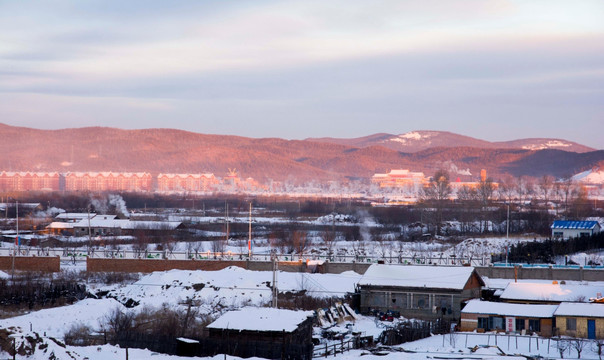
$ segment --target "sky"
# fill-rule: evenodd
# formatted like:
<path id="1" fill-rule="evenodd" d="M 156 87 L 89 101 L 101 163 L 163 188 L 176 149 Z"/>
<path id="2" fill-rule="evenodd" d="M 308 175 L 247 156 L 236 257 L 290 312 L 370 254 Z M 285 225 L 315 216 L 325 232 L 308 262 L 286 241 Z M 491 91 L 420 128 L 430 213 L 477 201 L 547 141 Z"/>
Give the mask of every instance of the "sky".
<path id="1" fill-rule="evenodd" d="M 521 0 L 412 0 L 190 1 L 133 0 L 129 1 L 23 1 L 0 1 L 0 123 L 46 129 L 94 126 L 125 128 L 175 128 L 203 133 L 294 139 L 313 137 L 358 137 L 380 132 L 399 134 L 414 130 L 444 130 L 492 141 L 534 137 L 563 138 L 604 150 L 604 0 Z"/>

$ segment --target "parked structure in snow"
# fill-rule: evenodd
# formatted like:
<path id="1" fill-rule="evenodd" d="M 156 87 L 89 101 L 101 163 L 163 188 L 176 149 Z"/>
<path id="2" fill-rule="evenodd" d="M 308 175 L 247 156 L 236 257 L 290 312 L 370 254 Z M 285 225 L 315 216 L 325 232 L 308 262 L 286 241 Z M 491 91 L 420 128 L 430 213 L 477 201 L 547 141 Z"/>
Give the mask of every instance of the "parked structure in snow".
<path id="1" fill-rule="evenodd" d="M 268 358 L 312 359 L 313 344 L 312 339 L 312 324 L 314 315 L 313 311 L 298 311 L 270 308 L 258 308 L 251 307 L 227 312 L 208 326 L 210 344 L 205 347 L 213 347 L 216 354 L 222 353 L 246 358 L 254 356 Z"/>
<path id="2" fill-rule="evenodd" d="M 594 303 L 561 303 L 558 307 L 554 314 L 556 321 L 556 326 L 560 335 L 592 339 L 604 339 L 604 304 Z"/>
<path id="3" fill-rule="evenodd" d="M 370 266 L 358 284 L 360 295 L 360 307 L 362 312 L 368 312 L 372 310 L 386 311 L 390 310 L 399 312 L 403 316 L 410 318 L 433 319 L 441 318 L 460 319 L 461 303 L 466 300 L 479 297 L 481 288 L 485 284 L 473 267 L 423 266 L 389 265 L 375 264 Z"/>
<path id="4" fill-rule="evenodd" d="M 527 334 L 531 334 L 535 333 L 541 336 L 551 336 L 553 332 L 553 317 L 558 305 L 551 305 L 517 304 L 483 301 L 475 299 L 469 301 L 461 312 L 461 331 L 484 331 L 501 330 L 510 333 Z"/>
<path id="5" fill-rule="evenodd" d="M 559 220 L 555 220 L 551 226 L 552 232 L 552 238 L 557 238 L 566 239 L 575 237 L 586 236 L 590 236 L 600 232 L 601 228 L 599 222 L 595 221 L 581 221 Z"/>

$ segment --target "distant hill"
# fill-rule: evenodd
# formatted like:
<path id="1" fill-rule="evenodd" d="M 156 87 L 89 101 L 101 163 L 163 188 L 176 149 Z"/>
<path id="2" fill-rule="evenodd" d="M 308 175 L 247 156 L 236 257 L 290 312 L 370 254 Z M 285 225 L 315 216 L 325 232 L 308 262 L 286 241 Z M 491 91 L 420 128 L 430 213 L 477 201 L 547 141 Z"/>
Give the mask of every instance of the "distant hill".
<path id="1" fill-rule="evenodd" d="M 241 177 L 252 177 L 262 182 L 270 180 L 298 182 L 336 180 L 351 178 L 367 179 L 376 173 L 402 168 L 433 174 L 439 167 L 452 171 L 452 177 L 475 178 L 483 167 L 496 179 L 503 174 L 539 176 L 546 174 L 564 176 L 588 170 L 604 159 L 604 150 L 581 153 L 557 150 L 533 150 L 480 147 L 485 141 L 477 140 L 470 146 L 431 147 L 413 152 L 400 152 L 384 145 L 362 146 L 316 141 L 264 138 L 258 139 L 235 136 L 209 135 L 171 129 L 122 130 L 113 128 L 95 127 L 55 130 L 41 130 L 0 124 L 0 170 L 25 171 L 146 171 L 155 175 L 160 172 L 183 173 L 211 172 L 220 177 L 226 176 L 228 169 L 237 169 Z M 434 137 L 423 132 L 417 136 L 412 134 L 398 139 L 407 139 L 419 149 L 418 141 L 431 139 L 433 145 L 440 144 L 447 139 L 473 139 L 449 133 L 434 132 Z M 365 137 L 365 143 L 370 144 L 386 134 Z"/>
<path id="2" fill-rule="evenodd" d="M 461 147 L 516 149 L 534 150 L 555 149 L 580 153 L 594 151 L 595 149 L 573 142 L 561 139 L 539 138 L 531 138 L 500 142 L 491 142 L 466 136 L 444 131 L 423 131 L 414 131 L 398 135 L 382 133 L 372 135 L 358 138 L 308 138 L 307 141 L 312 141 L 332 143 L 356 147 L 383 146 L 397 151 L 406 152 L 416 152 L 431 148 L 440 147 Z"/>

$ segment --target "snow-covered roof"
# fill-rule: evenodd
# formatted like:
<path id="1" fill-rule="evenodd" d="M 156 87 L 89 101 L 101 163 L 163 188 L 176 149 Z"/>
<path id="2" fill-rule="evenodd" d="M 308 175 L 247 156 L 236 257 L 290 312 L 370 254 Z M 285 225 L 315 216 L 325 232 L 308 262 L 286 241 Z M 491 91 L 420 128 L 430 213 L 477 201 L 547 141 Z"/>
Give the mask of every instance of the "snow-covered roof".
<path id="1" fill-rule="evenodd" d="M 308 318 L 315 314 L 311 311 L 298 311 L 270 308 L 265 308 L 247 307 L 241 309 L 227 312 L 208 326 L 211 329 L 220 329 L 256 331 L 265 331 L 292 332 L 296 330 L 298 326 Z"/>
<path id="2" fill-rule="evenodd" d="M 594 297 L 599 293 L 604 293 L 604 286 L 591 284 L 576 285 L 556 284 L 551 283 L 547 284 L 541 283 L 512 283 L 506 287 L 501 296 L 501 299 L 508 300 L 546 301 L 553 301 L 557 302 L 568 301 L 578 301 L 587 302 L 590 297 Z"/>
<path id="3" fill-rule="evenodd" d="M 578 229 L 591 230 L 595 228 L 600 226 L 597 221 L 581 221 L 559 220 L 555 220 L 550 228 L 555 229 Z"/>
<path id="4" fill-rule="evenodd" d="M 48 229 L 73 229 L 73 227 L 74 223 L 58 222 L 51 222 L 50 224 L 45 227 Z"/>
<path id="5" fill-rule="evenodd" d="M 578 316 L 593 317 L 604 318 L 604 304 L 592 303 L 584 303 L 562 302 L 558 307 L 554 314 L 556 316 Z"/>
<path id="6" fill-rule="evenodd" d="M 89 213 L 91 214 L 85 213 L 60 213 L 54 218 L 59 219 L 65 220 L 78 219 L 87 219 L 88 217 L 93 218 L 96 216 L 96 213 Z"/>
<path id="7" fill-rule="evenodd" d="M 436 288 L 462 290 L 465 286 L 474 270 L 473 267 L 430 266 L 389 265 L 379 264 L 373 264 L 368 269 L 359 282 L 360 287 L 366 285 L 381 286 L 407 287 L 420 288 Z"/>
<path id="8" fill-rule="evenodd" d="M 462 311 L 462 313 L 484 314 L 508 316 L 540 318 L 551 318 L 559 305 L 524 304 L 517 304 L 496 302 L 482 301 L 478 299 L 474 299 L 469 301 Z"/>
<path id="9" fill-rule="evenodd" d="M 116 228 L 133 230 L 136 229 L 164 230 L 173 230 L 182 224 L 178 221 L 133 221 L 126 219 L 115 219 L 115 215 L 99 215 L 89 220 L 87 219 L 83 219 L 78 222 L 73 224 L 73 228 L 83 228 L 89 226 L 93 228 Z"/>

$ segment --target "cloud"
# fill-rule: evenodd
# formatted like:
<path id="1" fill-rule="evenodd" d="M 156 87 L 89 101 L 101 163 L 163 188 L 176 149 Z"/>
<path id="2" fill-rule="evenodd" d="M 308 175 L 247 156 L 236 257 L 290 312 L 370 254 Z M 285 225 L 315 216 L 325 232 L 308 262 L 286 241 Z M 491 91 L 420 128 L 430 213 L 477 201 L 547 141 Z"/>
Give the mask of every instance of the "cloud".
<path id="1" fill-rule="evenodd" d="M 495 140 L 514 137 L 520 127 L 535 136 L 573 137 L 577 140 L 599 144 L 594 134 L 602 131 L 602 81 L 604 57 L 604 24 L 599 18 L 604 6 L 600 1 L 586 1 L 576 5 L 561 1 L 520 2 L 503 0 L 417 1 L 263 1 L 235 4 L 222 2 L 82 2 L 60 1 L 56 4 L 0 3 L 0 102 L 0 115 L 4 122 L 52 127 L 105 125 L 129 128 L 146 127 L 176 127 L 194 131 L 257 136 L 305 137 L 326 135 L 359 136 L 374 132 L 403 132 L 420 128 L 447 130 Z M 575 128 L 565 131 L 570 119 L 597 130 L 585 135 Z"/>

